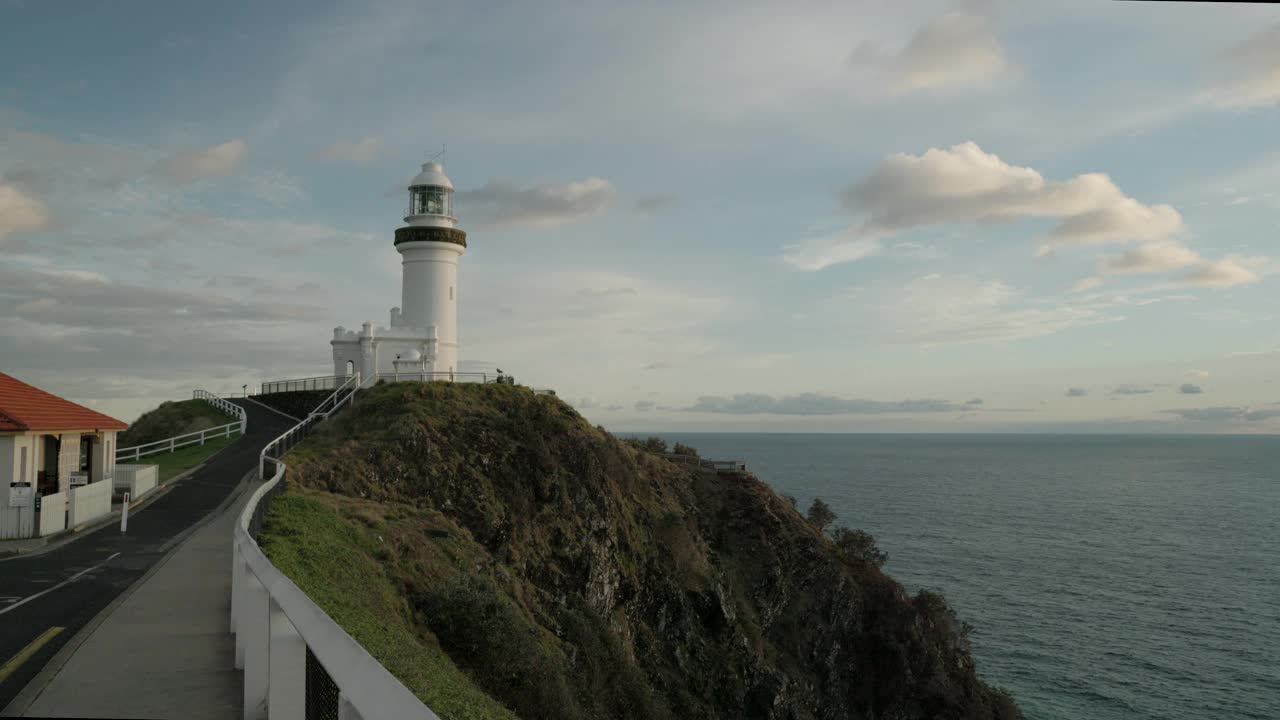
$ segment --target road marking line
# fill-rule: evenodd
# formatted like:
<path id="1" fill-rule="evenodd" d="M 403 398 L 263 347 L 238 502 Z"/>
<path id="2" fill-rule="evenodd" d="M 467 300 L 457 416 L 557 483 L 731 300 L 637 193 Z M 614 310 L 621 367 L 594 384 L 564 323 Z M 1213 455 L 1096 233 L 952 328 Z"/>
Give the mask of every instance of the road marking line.
<path id="1" fill-rule="evenodd" d="M 85 574 L 100 567 L 121 554 L 118 552 L 113 554 L 100 563 L 80 571 L 71 577 L 53 586 L 33 595 L 19 601 L 3 609 L 0 609 L 0 616 L 22 605 L 43 595 L 58 589 L 74 581 Z"/>
<path id="2" fill-rule="evenodd" d="M 0 668 L 0 683 L 4 682 L 8 677 L 41 648 L 66 628 L 55 626 L 48 629 L 35 639 L 3 665 Z"/>

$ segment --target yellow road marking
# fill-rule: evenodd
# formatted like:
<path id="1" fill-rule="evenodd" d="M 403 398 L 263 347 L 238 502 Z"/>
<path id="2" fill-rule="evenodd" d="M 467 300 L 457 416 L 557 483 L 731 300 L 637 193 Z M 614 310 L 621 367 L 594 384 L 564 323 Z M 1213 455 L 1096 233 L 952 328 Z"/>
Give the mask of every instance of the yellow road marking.
<path id="1" fill-rule="evenodd" d="M 65 629 L 64 627 L 51 627 L 35 639 L 12 658 L 0 667 L 0 683 L 3 681 L 41 648 Z"/>

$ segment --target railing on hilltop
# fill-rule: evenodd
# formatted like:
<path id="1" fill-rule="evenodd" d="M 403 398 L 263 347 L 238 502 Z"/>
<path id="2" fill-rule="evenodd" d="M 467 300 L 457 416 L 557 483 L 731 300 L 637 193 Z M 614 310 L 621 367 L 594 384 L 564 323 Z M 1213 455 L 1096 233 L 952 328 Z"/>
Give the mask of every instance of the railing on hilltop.
<path id="1" fill-rule="evenodd" d="M 263 381 L 260 386 L 260 394 L 268 394 L 280 392 L 319 390 L 331 390 L 335 389 L 347 381 L 352 375 L 331 375 L 303 378 L 269 381 Z"/>
<path id="2" fill-rule="evenodd" d="M 231 437 L 233 431 L 241 434 L 245 432 L 247 421 L 244 409 L 202 389 L 198 389 L 193 392 L 193 399 L 201 399 L 210 403 L 220 410 L 238 419 L 230 423 L 131 447 L 118 448 L 115 453 L 116 463 L 139 459 L 144 456 L 167 452 L 172 452 L 180 448 L 195 444 L 204 445 L 207 440 L 218 437 Z"/>
<path id="3" fill-rule="evenodd" d="M 391 382 L 424 382 L 437 381 L 483 383 L 497 383 L 507 376 L 500 374 L 481 372 L 380 372 L 370 377 L 368 385 L 380 380 Z"/>
<path id="4" fill-rule="evenodd" d="M 251 495 L 233 530 L 232 606 L 229 627 L 236 637 L 235 666 L 244 670 L 243 718 L 295 718 L 330 717 L 358 720 L 439 720 L 437 716 L 363 648 L 268 559 L 255 541 L 270 500 L 284 489 L 287 466 L 280 459 L 317 424 L 351 401 L 362 383 L 355 374 L 304 419 L 267 445 L 260 454 L 259 477 L 267 481 Z"/>

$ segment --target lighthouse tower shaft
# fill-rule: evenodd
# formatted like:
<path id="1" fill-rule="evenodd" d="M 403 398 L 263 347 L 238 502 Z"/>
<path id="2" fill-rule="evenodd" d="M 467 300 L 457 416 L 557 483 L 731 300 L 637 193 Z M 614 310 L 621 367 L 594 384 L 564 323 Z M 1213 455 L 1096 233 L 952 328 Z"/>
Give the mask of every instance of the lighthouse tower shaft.
<path id="1" fill-rule="evenodd" d="M 466 248 L 466 233 L 457 228 L 457 220 L 453 215 L 453 185 L 437 162 L 428 162 L 410 184 L 410 206 L 404 219 L 408 226 L 400 228 L 395 232 L 395 246 L 402 256 L 402 300 L 399 325 L 410 328 L 433 329 L 435 339 L 432 365 L 435 372 L 457 372 L 459 347 L 457 334 L 458 280 L 458 263 Z"/>

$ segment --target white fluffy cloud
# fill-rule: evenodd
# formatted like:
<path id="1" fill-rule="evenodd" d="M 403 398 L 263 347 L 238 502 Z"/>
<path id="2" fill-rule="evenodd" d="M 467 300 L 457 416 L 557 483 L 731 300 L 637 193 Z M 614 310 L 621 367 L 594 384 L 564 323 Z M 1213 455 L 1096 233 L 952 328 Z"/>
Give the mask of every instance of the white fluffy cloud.
<path id="1" fill-rule="evenodd" d="M 1148 243 L 1117 256 L 1106 258 L 1101 262 L 1101 271 L 1107 273 L 1126 274 L 1163 272 L 1182 268 L 1202 262 L 1201 256 L 1195 251 L 1183 246 L 1167 243 Z"/>
<path id="2" fill-rule="evenodd" d="M 1220 104 L 1230 107 L 1250 107 L 1274 105 L 1280 102 L 1280 23 L 1259 31 L 1221 53 L 1220 59 L 1230 74 L 1230 78 L 1219 85 L 1212 93 L 1213 98 Z"/>
<path id="3" fill-rule="evenodd" d="M 868 45 L 859 46 L 852 59 L 854 65 L 869 62 L 879 64 L 885 72 L 890 93 L 900 95 L 916 92 L 949 89 L 986 88 L 1002 77 L 1017 75 L 1017 71 L 1008 58 L 989 18 L 964 12 L 953 12 L 937 17 L 919 28 L 900 51 L 887 57 Z"/>
<path id="4" fill-rule="evenodd" d="M 163 175 L 178 182 L 189 182 L 226 176 L 239 169 L 247 157 L 248 147 L 244 140 L 234 139 L 228 142 L 206 148 L 177 154 L 162 163 L 159 169 Z"/>
<path id="5" fill-rule="evenodd" d="M 864 221 L 841 238 L 803 244 L 784 256 L 794 267 L 811 271 L 872 254 L 869 249 L 887 235 L 921 226 L 958 223 L 973 224 L 1005 223 L 1027 218 L 1054 218 L 1058 223 L 1042 240 L 1042 253 L 1059 247 L 1145 241 L 1166 241 L 1184 229 L 1181 215 L 1169 205 L 1147 206 L 1126 195 L 1103 173 L 1089 173 L 1064 181 L 1049 181 L 1033 168 L 1013 166 L 970 141 L 947 149 L 932 148 L 920 155 L 900 153 L 889 156 L 867 176 L 847 187 L 841 198 L 846 209 L 864 214 Z"/>
<path id="6" fill-rule="evenodd" d="M 360 163 L 366 163 L 375 159 L 382 150 L 383 144 L 380 138 L 372 136 L 367 136 L 356 142 L 339 141 L 323 149 L 320 154 L 323 159 Z"/>
<path id="7" fill-rule="evenodd" d="M 1104 273 L 1121 274 L 1160 273 L 1195 266 L 1193 271 L 1177 279 L 1180 284 L 1196 287 L 1224 288 L 1252 284 L 1260 279 L 1259 274 L 1250 268 L 1261 266 L 1267 262 L 1265 258 L 1241 258 L 1232 256 L 1218 260 L 1208 260 L 1192 249 L 1171 243 L 1149 243 L 1119 255 L 1105 258 L 1100 262 L 1100 271 Z M 1089 278 L 1078 283 L 1078 287 L 1098 278 Z"/>
<path id="8" fill-rule="evenodd" d="M 458 193 L 458 204 L 467 208 L 468 219 L 490 225 L 556 225 L 601 213 L 615 202 L 618 193 L 610 181 L 597 177 L 591 177 L 580 182 L 560 183 L 547 183 L 525 186 L 509 180 L 494 180 L 477 189 Z"/>
<path id="9" fill-rule="evenodd" d="M 1256 258 L 1248 259 L 1228 257 L 1220 260 L 1205 262 L 1194 271 L 1180 278 L 1180 282 L 1189 286 L 1216 288 L 1225 288 L 1255 283 L 1261 278 L 1250 266 L 1258 266 L 1264 261 Z"/>
<path id="10" fill-rule="evenodd" d="M 42 230 L 48 227 L 50 220 L 48 209 L 42 201 L 11 184 L 0 183 L 0 244 L 4 243 L 9 234 L 16 232 Z"/>

